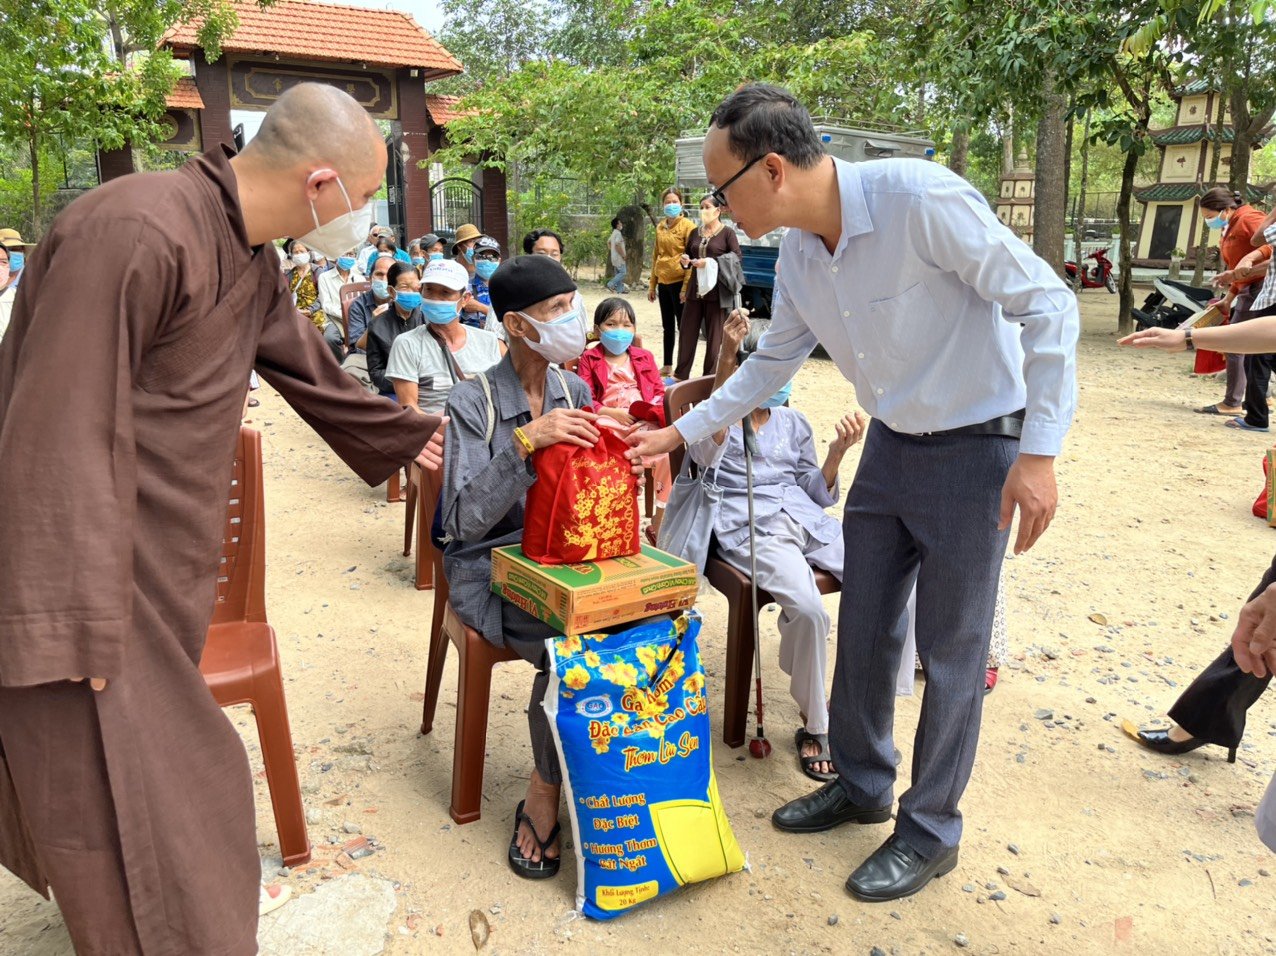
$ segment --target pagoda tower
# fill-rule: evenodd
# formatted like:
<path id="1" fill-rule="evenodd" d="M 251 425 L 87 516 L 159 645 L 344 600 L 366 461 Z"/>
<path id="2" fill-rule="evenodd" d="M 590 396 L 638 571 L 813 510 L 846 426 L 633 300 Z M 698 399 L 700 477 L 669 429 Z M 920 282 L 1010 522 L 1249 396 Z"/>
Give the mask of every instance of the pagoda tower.
<path id="1" fill-rule="evenodd" d="M 1157 183 L 1135 190 L 1135 198 L 1145 205 L 1134 260 L 1136 265 L 1157 268 L 1168 266 L 1174 250 L 1184 250 L 1189 261 L 1194 261 L 1202 223 L 1197 198 L 1214 185 L 1228 185 L 1234 134 L 1230 106 L 1225 111 L 1220 145 L 1215 143 L 1217 114 L 1221 92 L 1206 81 L 1196 81 L 1175 89 L 1173 98 L 1176 106 L 1175 126 L 1152 130 L 1152 139 L 1160 153 Z M 1215 147 L 1219 150 L 1218 182 L 1208 182 Z M 1246 202 L 1256 202 L 1263 197 L 1264 191 L 1250 184 L 1246 190 Z M 1252 145 L 1257 149 L 1267 141 L 1271 130 L 1265 130 Z M 1219 236 L 1215 231 L 1208 242 L 1211 249 L 1217 246 Z"/>

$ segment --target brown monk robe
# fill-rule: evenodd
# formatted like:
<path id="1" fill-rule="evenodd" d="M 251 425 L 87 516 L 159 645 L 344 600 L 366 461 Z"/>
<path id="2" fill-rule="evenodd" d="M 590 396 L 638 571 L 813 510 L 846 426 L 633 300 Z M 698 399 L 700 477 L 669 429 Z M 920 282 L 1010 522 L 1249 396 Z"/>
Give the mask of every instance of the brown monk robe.
<path id="1" fill-rule="evenodd" d="M 44 894 L 50 886 L 80 954 L 254 954 L 260 873 L 249 765 L 240 739 L 210 695 L 196 667 L 211 614 L 235 442 L 250 369 L 255 367 L 362 478 L 375 485 L 412 459 L 437 467 L 439 422 L 369 394 L 339 368 L 314 326 L 294 309 L 269 238 L 335 223 L 306 242 L 337 256 L 367 233 L 365 206 L 381 182 L 386 156 L 379 131 L 352 99 L 332 88 L 308 85 L 291 89 L 267 115 L 258 137 L 235 159 L 219 147 L 174 172 L 143 174 L 109 182 L 70 205 L 30 257 L 0 359 L 0 862 Z"/>

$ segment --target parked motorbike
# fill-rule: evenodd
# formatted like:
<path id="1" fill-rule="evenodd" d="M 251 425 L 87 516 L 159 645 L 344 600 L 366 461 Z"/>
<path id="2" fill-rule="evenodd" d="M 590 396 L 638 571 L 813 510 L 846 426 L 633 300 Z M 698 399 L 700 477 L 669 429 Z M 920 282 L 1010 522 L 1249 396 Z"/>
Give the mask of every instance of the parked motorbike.
<path id="1" fill-rule="evenodd" d="M 1195 287 L 1186 283 L 1165 279 L 1157 279 L 1153 281 L 1154 291 L 1145 299 L 1142 308 L 1132 308 L 1132 314 L 1136 321 L 1138 329 L 1153 328 L 1176 328 L 1208 305 L 1218 294 L 1210 289 Z"/>
<path id="2" fill-rule="evenodd" d="M 1082 288 L 1106 288 L 1109 293 L 1114 295 L 1117 290 L 1113 274 L 1113 263 L 1108 258 L 1104 249 L 1098 249 L 1084 257 L 1085 260 L 1094 260 L 1094 265 L 1084 267 L 1081 272 L 1081 280 Z M 1078 267 L 1077 262 L 1067 261 L 1065 267 L 1068 283 L 1075 289 Z"/>

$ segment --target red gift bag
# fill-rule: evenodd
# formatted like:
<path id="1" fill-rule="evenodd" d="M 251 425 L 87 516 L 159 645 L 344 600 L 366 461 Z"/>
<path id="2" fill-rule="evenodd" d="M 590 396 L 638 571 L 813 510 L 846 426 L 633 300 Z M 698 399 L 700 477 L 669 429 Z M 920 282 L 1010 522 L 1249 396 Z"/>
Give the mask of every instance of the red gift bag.
<path id="1" fill-rule="evenodd" d="M 1197 348 L 1195 355 L 1193 374 L 1204 375 L 1214 374 L 1226 370 L 1226 358 L 1224 354 L 1209 350 Z"/>
<path id="2" fill-rule="evenodd" d="M 537 563 L 551 565 L 581 563 L 633 555 L 640 552 L 637 479 L 625 454 L 630 446 L 614 430 L 603 428 L 597 445 L 588 449 L 562 442 L 536 451 L 531 458 L 538 477 L 526 495 L 522 548 L 526 556 Z"/>

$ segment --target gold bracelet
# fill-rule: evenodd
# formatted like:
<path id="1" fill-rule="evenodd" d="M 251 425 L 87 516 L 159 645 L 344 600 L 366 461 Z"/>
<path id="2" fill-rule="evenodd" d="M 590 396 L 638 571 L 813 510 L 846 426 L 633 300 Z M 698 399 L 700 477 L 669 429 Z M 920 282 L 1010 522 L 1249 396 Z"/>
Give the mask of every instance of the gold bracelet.
<path id="1" fill-rule="evenodd" d="M 534 453 L 536 449 L 535 446 L 525 433 L 521 427 L 514 429 L 513 434 L 529 455 Z"/>

